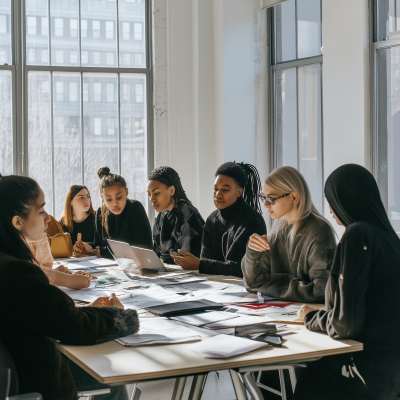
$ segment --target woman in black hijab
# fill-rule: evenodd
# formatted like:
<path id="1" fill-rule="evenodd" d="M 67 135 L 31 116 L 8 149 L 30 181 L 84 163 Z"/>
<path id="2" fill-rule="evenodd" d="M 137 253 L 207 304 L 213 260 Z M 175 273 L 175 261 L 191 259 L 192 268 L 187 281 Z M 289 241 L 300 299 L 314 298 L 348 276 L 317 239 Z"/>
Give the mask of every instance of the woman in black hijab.
<path id="1" fill-rule="evenodd" d="M 300 378 L 295 393 L 294 399 L 355 400 L 360 399 L 387 400 L 395 398 L 400 391 L 400 298 L 399 294 L 400 274 L 400 240 L 390 223 L 383 205 L 375 179 L 366 169 L 358 165 L 348 164 L 336 169 L 329 177 L 325 186 L 325 195 L 332 213 L 338 224 L 345 226 L 346 230 L 337 248 L 326 290 L 326 302 L 324 310 L 317 310 L 304 305 L 299 312 L 299 317 L 309 330 L 327 333 L 334 339 L 353 339 L 364 343 L 364 352 L 328 357 L 311 364 Z"/>

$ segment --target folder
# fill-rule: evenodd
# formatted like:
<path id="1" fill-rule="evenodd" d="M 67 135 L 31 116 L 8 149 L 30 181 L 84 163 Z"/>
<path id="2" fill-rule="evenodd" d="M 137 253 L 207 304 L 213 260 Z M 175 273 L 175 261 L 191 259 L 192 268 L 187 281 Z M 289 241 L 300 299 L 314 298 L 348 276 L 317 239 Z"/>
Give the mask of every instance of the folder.
<path id="1" fill-rule="evenodd" d="M 223 305 L 208 300 L 202 299 L 204 300 L 181 302 L 166 304 L 144 308 L 154 315 L 161 316 L 165 316 L 180 315 L 192 313 L 200 311 L 220 309 L 224 307 Z"/>

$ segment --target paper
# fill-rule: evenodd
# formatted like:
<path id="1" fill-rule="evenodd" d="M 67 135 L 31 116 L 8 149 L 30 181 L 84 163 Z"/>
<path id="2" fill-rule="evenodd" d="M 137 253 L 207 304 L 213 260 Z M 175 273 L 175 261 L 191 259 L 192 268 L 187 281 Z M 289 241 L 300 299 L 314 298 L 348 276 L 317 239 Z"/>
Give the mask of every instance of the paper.
<path id="1" fill-rule="evenodd" d="M 263 347 L 268 347 L 267 343 L 258 342 L 247 339 L 234 336 L 224 335 L 218 335 L 189 346 L 189 350 L 205 358 L 227 358 L 235 356 L 259 349 Z"/>
<path id="2" fill-rule="evenodd" d="M 201 340 L 201 336 L 190 330 L 190 329 L 171 321 L 161 318 L 148 318 L 141 321 L 141 326 L 139 332 L 136 334 L 116 339 L 117 342 L 125 346 L 132 346 L 130 347 L 157 344 L 169 344 L 189 342 L 197 341 Z"/>
<path id="3" fill-rule="evenodd" d="M 212 312 L 208 312 L 196 314 L 178 316 L 170 317 L 171 319 L 186 323 L 192 325 L 196 326 L 200 326 L 205 325 L 210 323 L 222 321 L 230 319 L 237 318 L 237 315 L 218 311 L 214 311 Z"/>
<path id="4" fill-rule="evenodd" d="M 85 260 L 87 261 L 82 261 L 78 259 L 80 261 L 75 261 L 71 262 L 69 258 L 68 260 L 63 262 L 63 265 L 72 270 L 77 269 L 83 269 L 97 267 L 101 267 L 114 266 L 118 264 L 115 260 L 111 260 L 102 258 L 94 258 L 96 259 Z"/>
<path id="5" fill-rule="evenodd" d="M 204 327 L 210 329 L 220 329 L 231 328 L 236 326 L 240 326 L 261 323 L 266 323 L 274 320 L 270 318 L 265 316 L 264 317 L 233 314 L 237 316 L 237 318 L 213 323 L 205 325 Z"/>

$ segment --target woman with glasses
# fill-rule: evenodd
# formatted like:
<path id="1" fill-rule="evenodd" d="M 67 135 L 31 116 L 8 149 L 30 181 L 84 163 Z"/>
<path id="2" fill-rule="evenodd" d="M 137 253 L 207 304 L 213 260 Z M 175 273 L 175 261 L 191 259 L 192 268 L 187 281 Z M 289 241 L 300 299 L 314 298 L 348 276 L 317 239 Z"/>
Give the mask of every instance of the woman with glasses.
<path id="1" fill-rule="evenodd" d="M 179 255 L 173 256 L 175 262 L 184 269 L 199 270 L 199 273 L 237 276 L 242 277 L 242 273 L 240 263 L 246 251 L 247 243 L 251 234 L 255 232 L 260 235 L 266 235 L 266 227 L 265 222 L 261 214 L 261 210 L 258 199 L 258 194 L 261 187 L 260 179 L 256 168 L 250 164 L 227 162 L 219 167 L 216 173 L 213 192 L 214 203 L 217 209 L 208 217 L 204 228 L 202 240 L 202 249 L 199 259 L 190 253 L 179 251 Z"/>
<path id="2" fill-rule="evenodd" d="M 308 303 L 324 301 L 325 289 L 336 246 L 335 235 L 333 228 L 329 222 L 318 212 L 313 204 L 308 186 L 302 174 L 294 168 L 286 166 L 277 169 L 268 176 L 263 185 L 263 191 L 260 196 L 269 214 L 275 221 L 272 230 L 268 236 L 255 233 L 250 237 L 245 256 L 242 261 L 242 268 L 245 284 L 248 291 L 253 292 L 260 292 L 266 295 L 289 301 Z"/>

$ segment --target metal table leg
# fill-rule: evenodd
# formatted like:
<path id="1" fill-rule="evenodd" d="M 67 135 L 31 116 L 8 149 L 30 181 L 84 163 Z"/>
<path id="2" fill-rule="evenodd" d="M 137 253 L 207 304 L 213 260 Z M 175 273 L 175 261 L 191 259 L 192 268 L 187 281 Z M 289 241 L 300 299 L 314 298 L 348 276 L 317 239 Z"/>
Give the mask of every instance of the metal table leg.
<path id="1" fill-rule="evenodd" d="M 200 400 L 204 389 L 208 374 L 207 372 L 206 374 L 204 374 L 194 375 L 192 384 L 188 399 L 189 400 Z"/>
<path id="2" fill-rule="evenodd" d="M 232 369 L 229 370 L 230 373 L 234 389 L 236 394 L 237 400 L 247 400 L 247 398 L 246 389 L 244 385 L 240 374 L 236 371 Z"/>
<path id="3" fill-rule="evenodd" d="M 253 400 L 263 400 L 263 396 L 251 372 L 247 372 L 242 375 L 242 376 L 244 384 L 246 388 L 249 392 Z"/>
<path id="4" fill-rule="evenodd" d="M 174 389 L 171 400 L 181 400 L 183 395 L 187 378 L 185 377 L 177 377 L 176 380 L 175 384 Z"/>

